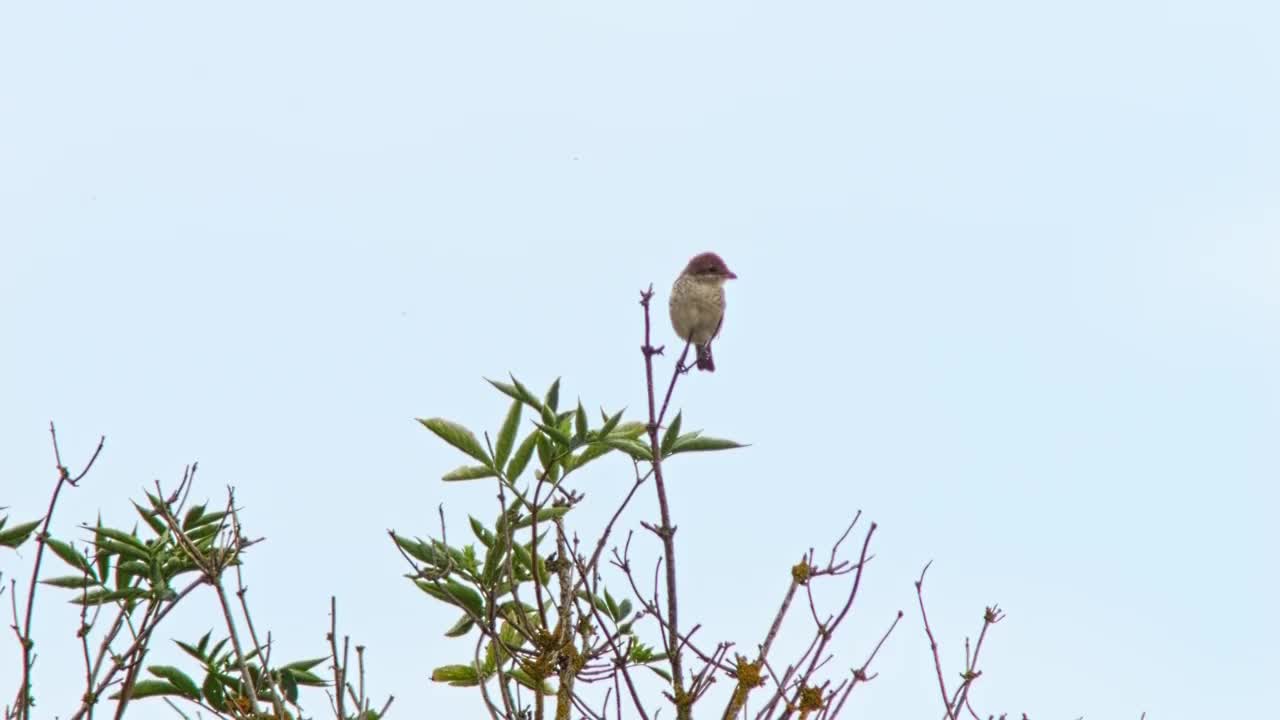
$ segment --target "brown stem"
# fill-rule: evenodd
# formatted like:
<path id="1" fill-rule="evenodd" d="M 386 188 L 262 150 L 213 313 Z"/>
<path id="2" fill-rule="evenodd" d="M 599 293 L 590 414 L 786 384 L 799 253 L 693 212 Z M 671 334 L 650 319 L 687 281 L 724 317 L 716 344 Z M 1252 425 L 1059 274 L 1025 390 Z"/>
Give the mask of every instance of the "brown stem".
<path id="1" fill-rule="evenodd" d="M 73 478 L 60 457 L 60 450 L 54 424 L 51 421 L 49 426 L 58 474 L 58 479 L 51 497 L 37 541 L 37 549 L 28 590 L 24 621 L 20 641 L 22 652 L 22 681 L 16 705 L 18 720 L 26 720 L 30 717 L 31 695 L 31 671 L 32 665 L 31 652 L 34 644 L 31 638 L 31 628 L 39 575 L 49 530 L 57 500 L 64 485 L 77 486 L 80 480 L 87 474 L 102 451 L 105 441 L 105 436 L 101 437 L 95 450 L 81 472 Z"/>
<path id="2" fill-rule="evenodd" d="M 973 683 L 981 674 L 977 669 L 978 658 L 988 630 L 990 626 L 1002 620 L 1004 616 L 996 604 L 984 610 L 984 622 L 972 654 L 967 663 L 963 682 L 956 692 L 950 707 L 958 708 L 968 705 L 968 695 Z M 971 714 L 977 714 L 970 709 Z"/>
<path id="3" fill-rule="evenodd" d="M 832 711 L 830 717 L 834 718 L 838 716 L 850 694 L 859 682 L 865 683 L 874 678 L 877 674 L 868 675 L 866 671 L 903 616 L 903 612 L 899 610 L 894 620 L 861 667 L 854 669 L 852 680 L 842 694 L 838 703 Z"/>
<path id="4" fill-rule="evenodd" d="M 628 669 L 628 661 L 627 652 L 618 645 L 619 639 L 618 634 L 608 632 L 605 628 L 604 618 L 592 600 L 586 603 L 587 608 L 594 618 L 611 650 L 614 658 L 614 678 L 616 687 L 618 671 L 622 674 L 631 696 L 634 707 L 643 720 L 650 720 Z M 598 574 L 590 565 L 584 566 L 575 554 L 574 561 L 578 566 L 580 575 L 584 578 L 591 574 L 586 588 L 593 596 L 598 594 Z M 619 703 L 618 718 L 622 717 L 620 707 L 620 690 L 616 703 Z"/>
<path id="5" fill-rule="evenodd" d="M 124 667 L 126 658 L 131 656 L 148 641 L 152 632 L 162 619 L 187 596 L 206 582 L 203 576 L 194 580 L 181 591 L 158 612 L 151 626 L 138 634 L 133 643 L 122 653 L 112 655 L 112 663 L 105 676 L 87 698 L 83 699 L 80 707 L 71 715 L 69 720 L 79 720 L 92 712 L 93 703 L 89 700 L 95 701 L 113 684 L 115 675 Z M 108 650 L 105 641 L 97 662 L 101 663 Z M 118 622 L 123 622 L 121 617 Z M 95 667 L 95 678 L 97 673 Z"/>
<path id="6" fill-rule="evenodd" d="M 571 556 L 564 530 L 563 519 L 559 518 L 553 520 L 556 534 L 557 570 L 557 578 L 560 590 L 557 627 L 559 631 L 553 638 L 558 647 L 557 654 L 560 663 L 555 716 L 556 720 L 568 720 L 571 714 L 575 680 L 579 669 L 576 659 L 564 651 L 573 648 L 573 638 L 574 632 L 572 611 L 574 587 L 573 574 L 573 564 L 568 560 Z"/>
<path id="7" fill-rule="evenodd" d="M 950 720 L 956 720 L 949 698 L 943 674 L 937 643 L 928 620 L 923 599 L 922 588 L 925 575 L 932 561 L 924 566 L 920 577 L 915 583 L 920 608 L 923 622 L 933 655 L 936 673 L 942 700 L 946 711 L 946 717 Z"/>
<path id="8" fill-rule="evenodd" d="M 687 371 L 684 365 L 691 343 L 687 341 L 680 357 L 677 362 L 662 405 L 657 418 L 657 423 L 660 425 L 665 417 L 676 382 L 679 377 Z"/>
<path id="9" fill-rule="evenodd" d="M 328 637 L 333 662 L 334 680 L 334 686 L 337 690 L 335 700 L 335 712 L 339 720 L 345 720 L 347 716 L 345 709 L 343 689 L 346 681 L 345 676 L 346 665 L 339 659 L 336 641 L 336 596 L 331 596 L 331 622 Z"/>
<path id="10" fill-rule="evenodd" d="M 670 663 L 677 720 L 690 720 L 691 712 L 689 699 L 685 696 L 678 614 L 677 578 L 675 560 L 674 532 L 661 463 L 661 447 L 659 437 L 659 420 L 655 400 L 653 356 L 660 353 L 662 349 L 651 346 L 651 331 L 650 302 L 654 294 L 651 285 L 647 292 L 641 292 L 641 303 L 644 313 L 644 344 L 642 348 L 645 364 L 649 421 L 648 428 L 652 457 L 652 465 L 662 524 L 659 532 L 664 546 L 667 599 L 667 617 L 668 647 L 671 651 L 669 659 Z M 677 363 L 668 392 L 669 397 L 680 374 L 680 367 Z"/>
<path id="11" fill-rule="evenodd" d="M 814 653 L 804 673 L 799 675 L 796 693 L 796 700 L 794 704 L 798 704 L 799 694 L 822 664 L 826 662 L 824 658 L 824 651 L 840 625 L 852 609 L 859 590 L 863 572 L 868 559 L 868 550 L 872 537 L 878 526 L 873 522 L 866 533 L 859 557 L 853 582 L 845 603 L 839 614 L 829 623 L 819 623 L 817 634 L 819 640 Z M 789 706 L 781 716 L 784 720 L 792 714 Z"/>
<path id="12" fill-rule="evenodd" d="M 615 511 L 599 537 L 597 543 L 590 560 L 586 566 L 593 573 L 598 572 L 599 561 L 614 526 L 622 513 L 628 505 L 641 485 L 648 478 L 649 474 L 641 475 L 637 466 L 636 479 L 631 488 L 619 507 Z M 578 580 L 578 587 L 585 585 L 588 579 L 584 570 Z"/>

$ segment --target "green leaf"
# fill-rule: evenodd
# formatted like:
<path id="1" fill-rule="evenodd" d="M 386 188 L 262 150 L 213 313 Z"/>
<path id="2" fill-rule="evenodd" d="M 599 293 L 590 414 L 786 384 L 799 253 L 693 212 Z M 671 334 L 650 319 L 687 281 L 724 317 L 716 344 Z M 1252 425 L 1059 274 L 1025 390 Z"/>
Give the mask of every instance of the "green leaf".
<path id="1" fill-rule="evenodd" d="M 620 621 L 625 619 L 630 613 L 632 608 L 632 604 L 629 599 L 624 599 L 619 603 L 618 608 L 617 619 Z"/>
<path id="2" fill-rule="evenodd" d="M 566 457 L 563 462 L 566 470 L 576 470 L 589 462 L 602 456 L 613 450 L 608 444 L 600 442 L 592 442 L 587 448 L 577 455 Z"/>
<path id="3" fill-rule="evenodd" d="M 512 384 L 497 381 L 486 378 L 486 381 L 505 394 L 514 399 L 522 402 L 537 410 L 541 410 L 541 403 L 526 387 L 511 375 Z"/>
<path id="4" fill-rule="evenodd" d="M 130 699 L 176 695 L 177 696 L 186 697 L 182 690 L 168 681 L 158 680 L 141 680 L 136 682 L 129 694 Z M 118 692 L 109 697 L 114 700 L 121 698 Z"/>
<path id="5" fill-rule="evenodd" d="M 522 403 L 518 399 L 512 403 L 499 433 L 495 450 L 494 465 L 499 468 L 505 465 L 513 448 L 522 412 Z"/>
<path id="6" fill-rule="evenodd" d="M 13 548 L 15 549 L 25 543 L 35 529 L 39 526 L 40 520 L 33 521 L 12 527 L 6 530 L 0 531 L 0 546 Z"/>
<path id="7" fill-rule="evenodd" d="M 206 507 L 205 505 L 197 505 L 190 508 L 184 516 L 181 527 L 185 530 L 189 530 L 198 522 Z"/>
<path id="8" fill-rule="evenodd" d="M 93 587 L 97 585 L 96 581 L 90 575 L 63 576 L 51 578 L 40 581 L 43 584 L 68 589 L 83 589 L 89 587 Z"/>
<path id="9" fill-rule="evenodd" d="M 574 433 L 575 440 L 581 441 L 584 440 L 588 431 L 588 421 L 586 413 L 580 400 L 575 414 Z"/>
<path id="10" fill-rule="evenodd" d="M 593 595 L 584 589 L 576 592 L 578 598 L 593 605 L 599 611 L 604 615 L 608 617 L 612 617 L 612 611 L 607 601 L 599 596 Z"/>
<path id="11" fill-rule="evenodd" d="M 609 616 L 616 621 L 616 620 L 620 619 L 619 612 L 619 608 L 616 602 L 606 588 L 604 591 L 604 598 L 607 608 Z"/>
<path id="12" fill-rule="evenodd" d="M 163 535 L 168 529 L 164 521 L 157 517 L 155 512 L 144 508 L 135 501 L 133 504 L 138 513 L 142 518 L 150 527 L 156 536 Z"/>
<path id="13" fill-rule="evenodd" d="M 286 669 L 298 673 L 304 673 L 331 659 L 327 656 L 318 658 L 296 661 L 284 665 L 281 669 L 284 670 Z"/>
<path id="14" fill-rule="evenodd" d="M 496 472 L 491 468 L 483 466 L 461 466 L 441 476 L 444 482 L 462 481 L 486 478 L 495 476 Z"/>
<path id="15" fill-rule="evenodd" d="M 441 418 L 419 419 L 418 421 L 442 439 L 480 462 L 485 466 L 493 467 L 492 461 L 471 431 L 459 424 Z"/>
<path id="16" fill-rule="evenodd" d="M 653 658 L 653 649 L 641 643 L 637 642 L 631 646 L 629 657 L 630 661 L 636 663 L 645 663 L 650 662 Z"/>
<path id="17" fill-rule="evenodd" d="M 326 679 L 308 670 L 291 667 L 286 667 L 281 670 L 292 677 L 299 685 L 310 686 L 324 686 L 328 684 Z M 325 658 L 321 660 L 327 660 L 330 658 Z"/>
<path id="18" fill-rule="evenodd" d="M 445 682 L 452 686 L 459 687 L 475 686 L 479 684 L 479 678 L 475 668 L 469 665 L 445 665 L 437 668 L 432 672 L 431 679 L 436 682 Z"/>
<path id="19" fill-rule="evenodd" d="M 491 547 L 494 541 L 494 534 L 485 527 L 479 520 L 472 516 L 469 516 L 469 522 L 473 533 L 480 542 L 487 547 Z"/>
<path id="20" fill-rule="evenodd" d="M 193 532 L 198 529 L 206 527 L 216 531 L 219 525 L 227 513 L 224 511 L 217 511 L 212 513 L 202 514 L 194 521 L 189 529 L 184 526 L 184 529 Z"/>
<path id="21" fill-rule="evenodd" d="M 127 561 L 117 567 L 115 584 L 116 590 L 121 591 L 137 587 L 140 573 L 134 571 L 133 567 L 140 565 L 142 566 L 142 573 L 149 572 L 149 567 L 140 561 Z"/>
<path id="22" fill-rule="evenodd" d="M 465 567 L 473 575 L 479 572 L 478 556 L 474 544 L 469 544 L 462 549 L 462 554 L 465 559 Z"/>
<path id="23" fill-rule="evenodd" d="M 449 629 L 445 632 L 445 636 L 450 637 L 461 637 L 466 635 L 474 626 L 474 621 L 469 615 L 465 614 Z"/>
<path id="24" fill-rule="evenodd" d="M 95 542 L 98 548 L 112 554 L 131 559 L 144 563 L 149 563 L 150 559 L 150 555 L 147 550 L 131 543 L 122 543 L 106 538 L 100 538 Z"/>
<path id="25" fill-rule="evenodd" d="M 680 431 L 682 423 L 682 412 L 678 412 L 677 416 L 674 418 L 663 436 L 660 447 L 662 456 L 666 456 L 670 455 L 675 444 L 680 436 Z"/>
<path id="26" fill-rule="evenodd" d="M 518 401 L 522 401 L 523 399 L 514 385 L 494 380 L 488 378 L 484 378 L 487 382 L 500 391 L 512 398 Z"/>
<path id="27" fill-rule="evenodd" d="M 553 461 L 555 454 L 550 437 L 544 432 L 538 432 L 536 445 L 538 458 L 541 465 L 548 472 L 552 469 Z"/>
<path id="28" fill-rule="evenodd" d="M 138 538 L 135 535 L 112 528 L 106 527 L 100 527 L 96 529 L 97 540 L 106 538 L 132 547 L 141 552 L 144 559 L 149 557 L 149 551 L 145 544 Z"/>
<path id="29" fill-rule="evenodd" d="M 420 540 L 405 537 L 392 532 L 393 541 L 411 557 L 427 565 L 434 567 L 445 567 L 449 561 L 447 557 L 442 555 L 435 547 Z"/>
<path id="30" fill-rule="evenodd" d="M 496 537 L 492 546 L 486 555 L 485 563 L 481 575 L 486 584 L 492 584 L 496 579 L 508 551 L 506 534 L 504 534 Z"/>
<path id="31" fill-rule="evenodd" d="M 612 435 L 601 441 L 610 447 L 621 451 L 638 460 L 647 461 L 652 461 L 652 455 L 650 447 L 632 438 L 620 437 L 616 435 Z"/>
<path id="32" fill-rule="evenodd" d="M 291 671 L 283 669 L 279 672 L 279 683 L 280 690 L 286 701 L 292 704 L 296 704 L 298 696 L 298 684 L 296 675 Z"/>
<path id="33" fill-rule="evenodd" d="M 517 668 L 513 668 L 507 674 L 522 685 L 543 695 L 554 695 L 555 691 L 544 681 L 540 683 L 536 683 L 523 669 Z"/>
<path id="34" fill-rule="evenodd" d="M 190 530 L 185 531 L 189 539 L 206 549 L 212 546 L 212 539 L 220 533 L 226 527 L 215 523 L 207 524 L 202 523 Z"/>
<path id="35" fill-rule="evenodd" d="M 560 381 L 559 377 L 552 383 L 545 396 L 544 401 L 544 405 L 549 408 L 553 412 L 557 410 L 559 397 Z"/>
<path id="36" fill-rule="evenodd" d="M 544 507 L 537 511 L 536 515 L 538 523 L 549 522 L 562 517 L 572 508 L 567 505 L 562 506 Z M 533 525 L 533 516 L 525 516 L 519 520 L 513 525 L 513 529 L 520 529 Z"/>
<path id="37" fill-rule="evenodd" d="M 83 572 L 91 577 L 95 577 L 92 567 L 86 557 L 75 550 L 73 546 L 68 543 L 49 537 L 46 541 L 47 546 L 60 558 L 65 562 L 74 568 Z"/>
<path id="38" fill-rule="evenodd" d="M 72 604 L 92 606 L 121 601 L 125 602 L 144 599 L 150 596 L 150 590 L 134 587 L 126 587 L 115 591 L 95 590 L 82 596 L 78 595 L 68 602 Z"/>
<path id="39" fill-rule="evenodd" d="M 564 447 L 569 447 L 573 442 L 570 436 L 557 427 L 535 422 L 535 426 L 545 434 L 554 440 L 560 445 Z"/>
<path id="40" fill-rule="evenodd" d="M 111 554 L 100 549 L 96 556 L 96 567 L 98 571 L 98 581 L 104 584 L 108 582 L 111 562 Z"/>
<path id="41" fill-rule="evenodd" d="M 619 425 L 612 431 L 611 436 L 630 438 L 634 439 L 639 437 L 647 432 L 647 427 L 645 423 L 630 421 Z"/>
<path id="42" fill-rule="evenodd" d="M 514 483 L 527 466 L 535 448 L 539 435 L 540 434 L 535 430 L 530 432 L 511 458 L 506 470 L 506 478 L 508 482 Z"/>
<path id="43" fill-rule="evenodd" d="M 542 404 L 530 390 L 517 379 L 513 375 L 509 375 L 513 384 L 524 402 L 541 411 Z"/>
<path id="44" fill-rule="evenodd" d="M 647 667 L 656 674 L 664 679 L 668 682 L 672 682 L 672 677 L 669 672 L 661 668 L 650 665 L 644 666 Z"/>
<path id="45" fill-rule="evenodd" d="M 214 647 L 209 651 L 208 656 L 212 658 L 217 658 L 223 653 L 223 649 L 230 643 L 230 636 L 223 638 L 214 644 Z M 232 651 L 228 649 L 222 659 L 222 662 L 229 662 L 232 655 Z"/>
<path id="46" fill-rule="evenodd" d="M 519 648 L 523 646 L 525 639 L 518 628 L 514 625 L 504 620 L 501 625 L 499 635 L 504 644 L 512 648 Z"/>
<path id="47" fill-rule="evenodd" d="M 430 582 L 421 580 L 416 583 L 418 587 L 428 594 L 442 601 L 465 609 L 476 617 L 484 618 L 484 601 L 480 594 L 473 589 L 449 578 L 445 581 Z"/>
<path id="48" fill-rule="evenodd" d="M 207 703 L 216 710 L 224 710 L 224 689 L 217 673 L 206 673 L 205 679 L 202 685 L 202 689 Z"/>
<path id="49" fill-rule="evenodd" d="M 496 644 L 491 641 L 486 644 L 484 659 L 481 668 L 481 675 L 483 679 L 486 679 L 496 671 L 496 666 L 499 658 Z"/>
<path id="50" fill-rule="evenodd" d="M 169 681 L 186 697 L 197 700 L 201 698 L 200 690 L 192 679 L 175 667 L 169 666 L 151 666 L 147 669 L 152 674 Z"/>
<path id="51" fill-rule="evenodd" d="M 679 438 L 673 443 L 671 454 L 686 452 L 715 451 L 745 447 L 747 446 L 731 440 L 699 436 L 692 436 L 687 435 Z"/>
<path id="52" fill-rule="evenodd" d="M 604 413 L 602 409 L 602 418 L 604 418 L 604 423 L 597 434 L 601 437 L 606 436 L 613 432 L 618 425 L 625 410 L 625 408 L 610 417 L 604 417 Z"/>
<path id="53" fill-rule="evenodd" d="M 535 561 L 530 550 L 526 547 L 516 543 L 513 548 L 514 553 L 514 557 L 518 564 L 533 574 L 535 570 L 533 566 Z M 536 561 L 537 565 L 536 572 L 540 582 L 545 585 L 550 583 L 550 574 L 543 557 L 539 555 Z"/>

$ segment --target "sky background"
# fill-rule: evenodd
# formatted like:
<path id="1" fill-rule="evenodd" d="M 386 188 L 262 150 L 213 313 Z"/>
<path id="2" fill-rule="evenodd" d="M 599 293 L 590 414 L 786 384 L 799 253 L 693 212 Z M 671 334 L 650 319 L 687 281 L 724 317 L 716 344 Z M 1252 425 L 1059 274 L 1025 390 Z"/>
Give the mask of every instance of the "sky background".
<path id="1" fill-rule="evenodd" d="M 802 550 L 828 547 L 858 508 L 881 525 L 855 613 L 834 644 L 833 675 L 859 664 L 899 608 L 908 614 L 873 666 L 881 676 L 853 696 L 850 717 L 937 719 L 941 710 L 911 581 L 933 559 L 926 591 L 951 680 L 988 603 L 1009 613 L 990 635 L 973 700 L 980 713 L 1029 713 L 1032 719 L 1254 717 L 1273 709 L 1277 654 L 1280 367 L 1280 9 L 1267 2 L 607 2 L 589 2 L 1 3 L 0 10 L 0 498 L 15 522 L 42 514 L 55 476 L 46 425 L 56 420 L 68 464 L 78 464 L 105 433 L 106 450 L 84 486 L 63 496 L 54 528 L 65 538 L 83 521 L 133 525 L 130 497 L 200 461 L 197 495 L 217 501 L 234 484 L 250 534 L 267 536 L 247 564 L 255 616 L 289 658 L 324 655 L 329 594 L 338 595 L 341 629 L 368 646 L 372 690 L 397 695 L 393 717 L 480 717 L 476 695 L 428 681 L 432 667 L 469 659 L 472 644 L 441 637 L 456 617 L 412 587 L 384 531 L 435 535 L 442 502 L 455 537 L 465 536 L 467 514 L 494 517 L 492 486 L 438 481 L 463 459 L 412 420 L 439 415 L 494 432 L 508 404 L 481 379 L 513 373 L 540 390 L 562 375 L 564 398 L 639 414 L 644 396 L 638 290 L 653 282 L 662 308 L 671 280 L 694 252 L 717 249 L 736 272 L 714 375 L 692 374 L 676 391 L 688 427 L 753 444 L 740 452 L 674 459 L 668 467 L 686 620 L 746 651 L 760 642 Z M 80 692 L 74 611 L 46 587 L 37 616 L 39 716 L 67 716 Z M 588 536 L 626 492 L 631 465 L 613 457 L 585 473 L 578 528 Z M 196 638 L 212 626 L 207 594 L 162 626 L 154 662 L 179 659 L 169 640 Z M 16 687 L 18 645 L 7 631 L 0 647 L 5 702 Z M 4 578 L 26 578 L 34 546 L 0 556 Z M 811 631 L 800 618 L 777 652 L 792 655 Z M 626 522 L 657 519 L 651 490 Z M 155 702 L 135 707 L 134 718 L 175 717 Z M 634 553 L 656 559 L 658 543 L 638 536 Z M 662 311 L 657 340 L 672 340 Z"/>

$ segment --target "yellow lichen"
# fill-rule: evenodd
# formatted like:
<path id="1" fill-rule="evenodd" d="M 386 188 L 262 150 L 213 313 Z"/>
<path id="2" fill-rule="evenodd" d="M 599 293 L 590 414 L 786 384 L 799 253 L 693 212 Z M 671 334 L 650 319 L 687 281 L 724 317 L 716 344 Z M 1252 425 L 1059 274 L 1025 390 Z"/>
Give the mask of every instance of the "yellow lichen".
<path id="1" fill-rule="evenodd" d="M 811 569 L 807 562 L 801 562 L 792 567 L 791 572 L 793 580 L 800 585 L 806 585 L 810 577 Z"/>
<path id="2" fill-rule="evenodd" d="M 823 709 L 823 698 L 821 688 L 805 686 L 801 689 L 798 706 L 801 712 L 807 713 Z"/>

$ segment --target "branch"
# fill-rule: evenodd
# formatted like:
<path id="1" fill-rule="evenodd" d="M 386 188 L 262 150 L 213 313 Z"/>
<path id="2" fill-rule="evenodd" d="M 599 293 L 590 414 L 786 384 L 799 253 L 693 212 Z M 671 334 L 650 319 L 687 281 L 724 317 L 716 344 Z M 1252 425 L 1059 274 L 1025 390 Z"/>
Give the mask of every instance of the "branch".
<path id="1" fill-rule="evenodd" d="M 950 720 L 956 720 L 946 687 L 938 650 L 938 645 L 931 628 L 928 620 L 922 593 L 922 588 L 925 575 L 930 566 L 932 561 L 925 565 L 919 578 L 915 584 L 924 627 L 929 640 L 942 699 L 946 713 L 946 717 Z"/>
<path id="2" fill-rule="evenodd" d="M 22 679 L 16 704 L 17 717 L 21 720 L 28 720 L 33 699 L 30 694 L 32 661 L 31 652 L 34 644 L 31 638 L 31 631 L 38 580 L 47 538 L 55 507 L 63 486 L 68 484 L 74 487 L 87 475 L 99 456 L 104 446 L 106 436 L 101 436 L 96 448 L 82 470 L 73 478 L 62 460 L 54 423 L 50 422 L 49 429 L 54 452 L 58 479 L 51 497 L 37 541 L 37 549 L 29 585 L 23 626 L 19 637 L 22 653 Z"/>
<path id="3" fill-rule="evenodd" d="M 691 720 L 690 700 L 685 694 L 678 617 L 678 601 L 674 538 L 675 528 L 672 524 L 661 462 L 661 446 L 658 433 L 660 418 L 655 406 L 655 396 L 653 356 L 661 353 L 662 349 L 653 347 L 651 341 L 650 302 L 654 293 L 651 284 L 649 289 L 641 294 L 641 303 L 644 313 L 644 344 L 642 348 L 645 364 L 649 416 L 648 431 L 652 456 L 652 466 L 662 523 L 660 533 L 664 549 L 666 578 L 668 647 L 671 652 L 669 659 L 672 673 L 672 681 L 677 720 Z M 680 364 L 676 365 L 668 392 L 668 399 L 680 374 Z"/>

